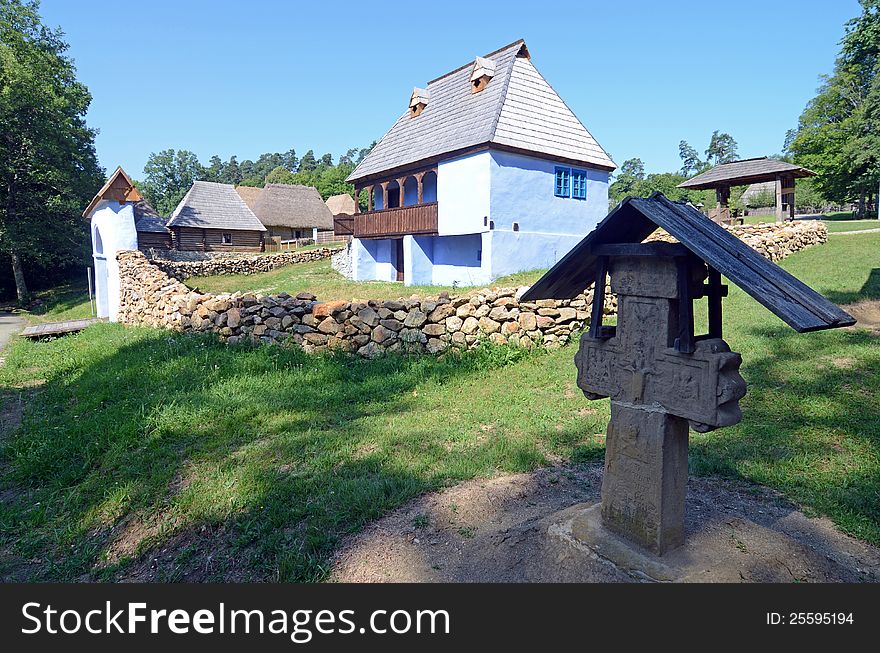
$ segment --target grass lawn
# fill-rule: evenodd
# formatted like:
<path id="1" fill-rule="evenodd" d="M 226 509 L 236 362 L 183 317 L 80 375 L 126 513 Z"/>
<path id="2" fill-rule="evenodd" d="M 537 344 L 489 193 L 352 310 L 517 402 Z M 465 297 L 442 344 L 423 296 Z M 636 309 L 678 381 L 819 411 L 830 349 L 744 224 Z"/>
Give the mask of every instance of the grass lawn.
<path id="1" fill-rule="evenodd" d="M 34 293 L 35 297 L 43 301 L 42 305 L 35 310 L 22 313 L 25 318 L 32 323 L 41 323 L 88 318 L 92 317 L 87 285 L 83 282 L 66 285 Z"/>
<path id="2" fill-rule="evenodd" d="M 191 278 L 186 283 L 204 292 L 217 293 L 247 291 L 275 294 L 283 291 L 293 294 L 304 291 L 314 293 L 320 301 L 363 299 L 394 299 L 402 296 L 419 295 L 435 295 L 444 290 L 453 293 L 462 291 L 450 286 L 404 286 L 400 283 L 372 281 L 362 282 L 350 281 L 332 269 L 329 259 L 287 266 L 257 275 L 225 275 Z M 500 286 L 517 286 L 531 283 L 537 279 L 537 273 L 519 273 L 498 279 L 491 285 Z"/>
<path id="3" fill-rule="evenodd" d="M 527 470 L 561 460 L 584 462 L 602 459 L 609 401 L 588 402 L 575 386 L 574 346 L 546 353 L 487 347 L 466 355 L 443 358 L 391 356 L 368 362 L 335 355 L 312 356 L 279 347 L 225 347 L 209 337 L 183 336 L 150 329 L 101 324 L 76 335 L 48 342 L 13 341 L 0 377 L 9 415 L 22 397 L 26 403 L 21 427 L 6 436 L 0 456 L 0 578 L 29 580 L 140 579 L 154 557 L 159 578 L 167 580 L 321 580 L 337 539 L 423 492 L 466 479 Z M 853 329 L 797 335 L 738 289 L 732 289 L 725 311 L 725 337 L 744 357 L 743 374 L 750 385 L 742 424 L 707 434 L 692 434 L 691 471 L 752 480 L 775 488 L 813 513 L 828 515 L 843 530 L 880 545 L 880 340 L 866 331 Z M 836 239 L 788 258 L 782 265 L 838 303 L 880 297 L 880 233 Z M 346 297 L 345 286 L 336 285 L 336 297 Z"/>
<path id="4" fill-rule="evenodd" d="M 836 233 L 859 230 L 874 229 L 880 229 L 880 221 L 876 220 L 859 220 L 837 221 L 827 221 L 826 223 L 829 233 Z"/>

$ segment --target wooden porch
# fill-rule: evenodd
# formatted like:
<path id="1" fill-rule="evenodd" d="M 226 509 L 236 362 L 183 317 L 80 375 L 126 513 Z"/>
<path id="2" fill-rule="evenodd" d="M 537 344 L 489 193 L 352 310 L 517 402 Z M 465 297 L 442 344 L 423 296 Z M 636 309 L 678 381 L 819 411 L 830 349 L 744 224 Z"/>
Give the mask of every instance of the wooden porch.
<path id="1" fill-rule="evenodd" d="M 357 213 L 353 217 L 353 237 L 358 238 L 380 238 L 397 237 L 405 235 L 436 235 L 438 231 L 438 202 L 431 202 L 416 205 Z"/>

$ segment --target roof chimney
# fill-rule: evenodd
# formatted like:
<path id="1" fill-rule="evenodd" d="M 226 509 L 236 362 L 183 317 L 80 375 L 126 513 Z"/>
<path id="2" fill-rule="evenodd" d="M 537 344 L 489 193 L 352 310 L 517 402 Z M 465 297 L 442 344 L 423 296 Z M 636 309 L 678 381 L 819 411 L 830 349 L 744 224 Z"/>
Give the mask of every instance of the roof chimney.
<path id="1" fill-rule="evenodd" d="M 475 60 L 471 77 L 471 89 L 472 93 L 477 93 L 483 90 L 491 79 L 495 74 L 495 62 L 491 60 L 478 56 Z"/>
<path id="2" fill-rule="evenodd" d="M 422 88 L 414 87 L 411 97 L 410 104 L 410 117 L 415 117 L 419 116 L 426 106 L 430 99 L 430 94 L 428 90 Z"/>

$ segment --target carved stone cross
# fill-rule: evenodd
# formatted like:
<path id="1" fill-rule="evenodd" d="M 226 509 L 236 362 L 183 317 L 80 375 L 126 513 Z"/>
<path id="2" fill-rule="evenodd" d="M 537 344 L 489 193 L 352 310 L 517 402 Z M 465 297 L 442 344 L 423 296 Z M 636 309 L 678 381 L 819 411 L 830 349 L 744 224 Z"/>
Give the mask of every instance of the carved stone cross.
<path id="1" fill-rule="evenodd" d="M 607 431 L 601 514 L 605 527 L 661 555 L 684 542 L 684 510 L 688 468 L 688 425 L 701 433 L 740 421 L 739 399 L 745 394 L 746 384 L 738 372 L 742 359 L 719 337 L 693 338 L 692 298 L 701 296 L 707 266 L 690 256 L 682 246 L 633 245 L 603 259 L 600 273 L 603 280 L 607 264 L 612 290 L 618 297 L 617 328 L 595 326 L 582 336 L 575 360 L 578 370 L 578 385 L 589 399 L 611 397 L 611 418 Z M 594 300 L 601 305 L 603 290 L 598 282 Z M 718 285 L 714 294 L 720 308 Z"/>

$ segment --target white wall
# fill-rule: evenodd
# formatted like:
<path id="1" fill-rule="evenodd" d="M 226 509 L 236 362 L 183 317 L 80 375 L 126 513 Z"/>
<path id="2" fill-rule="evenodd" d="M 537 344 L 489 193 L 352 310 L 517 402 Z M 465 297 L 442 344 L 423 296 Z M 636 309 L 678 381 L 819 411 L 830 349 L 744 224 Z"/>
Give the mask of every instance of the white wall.
<path id="1" fill-rule="evenodd" d="M 490 211 L 490 174 L 491 156 L 488 151 L 462 157 L 439 163 L 437 172 L 438 232 L 441 236 L 479 233 L 489 229 L 483 224 Z"/>
<path id="2" fill-rule="evenodd" d="M 352 279 L 360 281 L 372 280 L 387 281 L 396 281 L 396 269 L 394 265 L 394 253 L 393 241 L 386 239 L 381 240 L 363 239 L 352 239 L 351 258 Z"/>
<path id="3" fill-rule="evenodd" d="M 95 272 L 96 304 L 98 308 L 98 316 L 107 318 L 112 322 L 117 321 L 120 299 L 119 269 L 116 255 L 119 251 L 136 250 L 138 245 L 134 219 L 133 205 L 129 204 L 122 205 L 114 201 L 101 201 L 91 215 L 91 229 Z"/>

